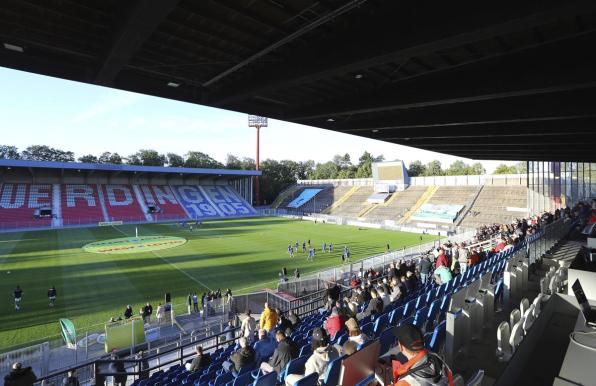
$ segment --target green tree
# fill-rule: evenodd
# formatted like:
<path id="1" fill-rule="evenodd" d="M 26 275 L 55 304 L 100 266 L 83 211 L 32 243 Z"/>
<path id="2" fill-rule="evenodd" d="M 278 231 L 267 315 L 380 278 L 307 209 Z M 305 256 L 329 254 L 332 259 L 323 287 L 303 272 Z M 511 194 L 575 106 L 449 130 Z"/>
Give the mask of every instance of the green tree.
<path id="1" fill-rule="evenodd" d="M 484 168 L 480 162 L 476 162 L 469 167 L 469 170 L 467 174 L 472 175 L 481 175 L 486 173 L 486 169 Z"/>
<path id="2" fill-rule="evenodd" d="M 492 173 L 495 174 L 517 174 L 517 170 L 516 166 L 512 165 L 500 164 L 494 169 L 496 170 Z"/>
<path id="3" fill-rule="evenodd" d="M 516 165 L 517 173 L 524 174 L 528 173 L 527 172 L 527 162 L 525 161 L 520 161 L 516 163 Z"/>
<path id="4" fill-rule="evenodd" d="M 45 145 L 33 145 L 28 147 L 23 151 L 21 155 L 24 160 L 46 161 L 65 162 L 74 162 L 74 153 L 71 151 L 65 151 L 58 149 L 53 148 Z"/>
<path id="5" fill-rule="evenodd" d="M 102 164 L 120 164 L 124 163 L 122 157 L 117 153 L 105 152 L 103 153 L 102 153 L 98 159 L 98 162 Z"/>
<path id="6" fill-rule="evenodd" d="M 228 152 L 226 159 L 225 167 L 228 169 L 242 169 L 242 161 L 237 157 L 229 153 Z"/>
<path id="7" fill-rule="evenodd" d="M 173 153 L 167 153 L 166 158 L 167 156 L 167 163 L 169 167 L 183 167 L 184 165 L 184 158 L 181 156 L 177 154 Z"/>
<path id="8" fill-rule="evenodd" d="M 84 155 L 78 158 L 78 162 L 87 163 L 98 163 L 98 158 L 95 156 L 91 154 L 86 154 L 88 155 Z"/>
<path id="9" fill-rule="evenodd" d="M 329 161 L 325 163 L 320 163 L 316 164 L 315 169 L 313 173 L 313 179 L 334 179 L 338 177 L 339 170 L 338 166 L 332 161 Z"/>
<path id="10" fill-rule="evenodd" d="M 0 145 L 0 159 L 6 159 L 17 160 L 21 158 L 21 156 L 19 152 L 17 147 L 13 146 L 4 145 Z"/>
<path id="11" fill-rule="evenodd" d="M 445 174 L 441 166 L 441 162 L 437 160 L 433 160 L 427 164 L 425 169 L 424 176 L 441 176 Z"/>
<path id="12" fill-rule="evenodd" d="M 454 176 L 459 175 L 466 175 L 469 167 L 467 164 L 460 160 L 455 160 L 449 167 L 445 172 L 446 175 Z"/>
<path id="13" fill-rule="evenodd" d="M 128 157 L 129 162 L 128 163 L 133 165 L 154 166 L 164 166 L 167 160 L 163 154 L 159 154 L 156 150 L 150 149 L 141 149 L 136 153 Z"/>
<path id="14" fill-rule="evenodd" d="M 213 168 L 215 169 L 224 168 L 224 165 L 211 157 L 207 154 L 201 152 L 195 151 L 190 151 L 186 154 L 185 167 L 194 168 Z"/>
<path id="15" fill-rule="evenodd" d="M 411 177 L 421 176 L 424 175 L 426 168 L 424 164 L 419 160 L 415 160 L 410 163 L 408 169 L 408 175 Z"/>

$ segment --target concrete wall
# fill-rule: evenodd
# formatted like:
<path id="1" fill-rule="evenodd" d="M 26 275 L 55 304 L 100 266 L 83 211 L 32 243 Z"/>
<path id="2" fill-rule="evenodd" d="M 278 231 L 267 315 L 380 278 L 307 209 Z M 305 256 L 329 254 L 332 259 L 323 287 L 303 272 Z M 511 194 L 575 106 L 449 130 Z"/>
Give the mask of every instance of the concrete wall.
<path id="1" fill-rule="evenodd" d="M 417 177 L 410 177 L 409 186 L 477 186 L 484 185 L 507 186 L 527 186 L 527 174 L 505 174 L 503 175 L 487 175 L 441 176 Z M 374 182 L 371 177 L 366 179 L 337 179 L 315 180 L 298 180 L 297 183 L 301 185 L 322 185 L 327 184 L 337 186 L 373 186 Z"/>

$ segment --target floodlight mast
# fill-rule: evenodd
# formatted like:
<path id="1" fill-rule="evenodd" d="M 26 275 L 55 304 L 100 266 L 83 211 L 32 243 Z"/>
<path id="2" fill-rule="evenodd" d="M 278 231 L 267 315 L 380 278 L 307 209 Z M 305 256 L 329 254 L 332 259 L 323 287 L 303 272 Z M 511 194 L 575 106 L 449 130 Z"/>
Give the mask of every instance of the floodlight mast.
<path id="1" fill-rule="evenodd" d="M 248 115 L 248 123 L 249 127 L 256 127 L 256 170 L 258 171 L 260 168 L 260 127 L 268 127 L 268 118 L 256 115 Z M 255 185 L 255 189 L 256 199 L 255 201 L 256 205 L 260 205 L 260 189 L 259 176 L 256 176 Z"/>

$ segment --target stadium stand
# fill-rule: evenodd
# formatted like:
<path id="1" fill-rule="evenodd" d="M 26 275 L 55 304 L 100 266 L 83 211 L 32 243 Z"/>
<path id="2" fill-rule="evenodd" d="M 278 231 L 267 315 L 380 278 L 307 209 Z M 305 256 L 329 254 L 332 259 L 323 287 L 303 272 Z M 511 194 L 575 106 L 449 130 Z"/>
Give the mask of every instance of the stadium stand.
<path id="1" fill-rule="evenodd" d="M 188 215 L 177 199 L 170 186 L 164 185 L 140 185 L 140 188 L 147 211 L 150 211 L 155 219 L 177 219 L 186 218 Z M 149 206 L 153 206 L 153 210 L 150 210 Z"/>
<path id="2" fill-rule="evenodd" d="M 466 216 L 460 224 L 465 227 L 474 228 L 483 225 L 495 223 L 510 223 L 517 218 L 525 217 L 527 205 L 527 188 L 524 186 L 491 186 L 485 185 L 476 200 Z"/>
<path id="3" fill-rule="evenodd" d="M 53 190 L 51 185 L 47 184 L 17 184 L 5 183 L 0 185 L 0 229 L 14 226 L 15 223 L 21 224 L 23 228 L 49 226 L 52 220 L 48 217 L 39 217 L 36 213 L 36 209 L 43 208 L 52 208 L 53 202 Z"/>
<path id="4" fill-rule="evenodd" d="M 427 187 L 419 186 L 411 186 L 403 191 L 394 192 L 390 198 L 383 204 L 378 205 L 365 216 L 368 218 L 384 220 L 395 220 L 400 217 L 417 202 L 421 195 L 426 191 Z"/>
<path id="5" fill-rule="evenodd" d="M 107 214 L 110 221 L 138 222 L 148 220 L 146 217 L 146 213 L 142 208 L 135 191 L 131 185 L 100 185 L 101 193 L 104 198 L 104 202 Z"/>
<path id="6" fill-rule="evenodd" d="M 90 184 L 65 184 L 61 186 L 61 209 L 63 225 L 75 225 L 96 224 L 102 221 L 108 221 L 107 214 L 103 205 L 102 206 L 103 196 L 98 195 L 98 185 Z"/>
<path id="7" fill-rule="evenodd" d="M 91 225 L 106 221 L 136 222 L 207 218 L 253 216 L 257 212 L 229 185 L 185 186 L 106 184 L 65 184 L 59 185 L 19 184 L 5 183 L 0 186 L 0 229 L 39 228 L 52 226 L 54 220 L 55 226 Z M 42 214 L 39 209 L 45 209 Z"/>
<path id="8" fill-rule="evenodd" d="M 341 204 L 336 207 L 331 209 L 329 212 L 330 215 L 334 215 L 348 217 L 357 217 L 359 213 L 369 205 L 366 200 L 373 192 L 373 186 L 361 186 L 346 200 Z"/>

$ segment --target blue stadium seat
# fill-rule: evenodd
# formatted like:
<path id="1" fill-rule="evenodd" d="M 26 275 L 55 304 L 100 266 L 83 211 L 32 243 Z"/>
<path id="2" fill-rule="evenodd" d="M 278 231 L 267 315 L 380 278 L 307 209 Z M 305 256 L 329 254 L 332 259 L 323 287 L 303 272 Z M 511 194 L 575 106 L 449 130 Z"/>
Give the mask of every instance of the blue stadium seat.
<path id="1" fill-rule="evenodd" d="M 418 297 L 415 302 L 415 308 L 414 308 L 416 311 L 425 306 L 426 304 L 426 294 L 423 294 Z"/>
<path id="2" fill-rule="evenodd" d="M 253 386 L 275 386 L 277 382 L 277 374 L 275 371 L 268 374 L 261 376 L 254 381 Z"/>
<path id="3" fill-rule="evenodd" d="M 299 353 L 299 357 L 306 356 L 310 356 L 312 353 L 312 346 L 309 344 L 304 344 L 301 348 Z"/>
<path id="4" fill-rule="evenodd" d="M 327 366 L 324 377 L 323 381 L 320 386 L 335 386 L 339 384 L 339 379 L 341 371 L 342 363 L 343 359 L 347 356 L 344 355 L 331 361 Z"/>
<path id="5" fill-rule="evenodd" d="M 303 374 L 305 371 L 305 364 L 308 359 L 308 356 L 302 356 L 304 357 L 299 357 L 291 360 L 286 366 L 281 375 L 282 384 L 288 374 Z"/>
<path id="6" fill-rule="evenodd" d="M 444 344 L 446 336 L 446 321 L 443 321 L 437 325 L 433 331 L 432 335 L 428 349 L 436 353 L 439 353 L 441 349 Z"/>
<path id="7" fill-rule="evenodd" d="M 293 386 L 317 386 L 318 382 L 318 379 L 319 375 L 315 372 L 314 372 L 302 378 L 293 384 Z"/>
<path id="8" fill-rule="evenodd" d="M 387 313 L 384 313 L 377 318 L 374 323 L 373 332 L 374 337 L 378 337 L 385 328 L 387 326 L 389 318 Z"/>
<path id="9" fill-rule="evenodd" d="M 374 324 L 373 322 L 368 322 L 361 327 L 361 332 L 370 337 L 372 337 L 373 336 Z"/>
<path id="10" fill-rule="evenodd" d="M 404 310 L 404 306 L 400 306 L 394 310 L 389 314 L 389 325 L 392 326 L 396 326 L 399 320 L 402 318 Z"/>
<path id="11" fill-rule="evenodd" d="M 388 352 L 391 348 L 395 341 L 394 329 L 395 328 L 391 327 L 385 330 L 381 333 L 379 338 L 380 344 L 380 355 L 382 355 Z"/>
<path id="12" fill-rule="evenodd" d="M 225 385 L 229 382 L 234 380 L 234 375 L 230 372 L 223 372 L 222 374 L 217 376 L 213 382 L 209 382 L 209 386 L 221 386 Z"/>

